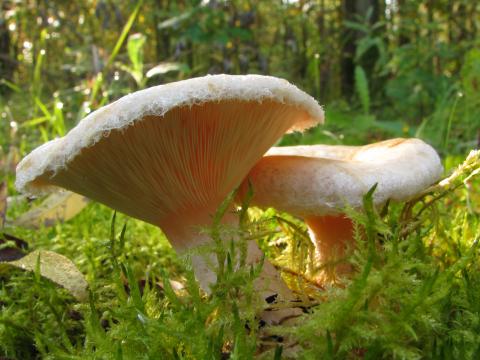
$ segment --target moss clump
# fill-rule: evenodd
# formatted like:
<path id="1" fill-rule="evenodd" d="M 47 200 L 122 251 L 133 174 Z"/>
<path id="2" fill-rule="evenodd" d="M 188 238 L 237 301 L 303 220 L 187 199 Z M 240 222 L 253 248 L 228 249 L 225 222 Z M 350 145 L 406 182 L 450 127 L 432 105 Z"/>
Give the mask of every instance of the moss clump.
<path id="1" fill-rule="evenodd" d="M 140 222 L 130 221 L 127 228 L 117 229 L 114 224 L 126 220 L 119 216 L 107 227 L 110 210 L 91 204 L 86 211 L 67 223 L 34 231 L 10 228 L 36 247 L 57 251 L 72 259 L 86 276 L 90 285 L 90 297 L 87 303 L 76 303 L 71 295 L 38 275 L 17 270 L 0 273 L 0 355 L 12 359 L 60 358 L 71 359 L 140 359 L 155 358 L 170 359 L 327 358 L 397 358 L 401 359 L 436 358 L 476 359 L 480 354 L 480 264 L 479 259 L 480 219 L 478 210 L 479 182 L 473 177 L 480 165 L 478 153 L 474 153 L 450 178 L 429 189 L 420 197 L 404 204 L 391 204 L 379 210 L 372 206 L 372 191 L 364 197 L 364 211 L 345 210 L 356 223 L 356 245 L 343 260 L 352 266 L 354 272 L 339 285 L 319 289 L 310 281 L 316 272 L 310 261 L 312 248 L 306 237 L 304 224 L 284 214 L 242 210 L 240 231 L 216 225 L 208 231 L 215 240 L 211 250 L 216 252 L 222 266 L 216 269 L 218 280 L 209 296 L 201 292 L 195 280 L 187 258 L 177 259 L 157 230 Z M 286 270 L 290 283 L 305 293 L 296 305 L 304 310 L 303 316 L 278 326 L 264 326 L 256 314 L 269 305 L 257 297 L 251 286 L 260 269 L 247 267 L 241 260 L 246 241 L 259 241 L 270 257 Z M 244 239 L 239 242 L 228 241 L 233 237 Z"/>

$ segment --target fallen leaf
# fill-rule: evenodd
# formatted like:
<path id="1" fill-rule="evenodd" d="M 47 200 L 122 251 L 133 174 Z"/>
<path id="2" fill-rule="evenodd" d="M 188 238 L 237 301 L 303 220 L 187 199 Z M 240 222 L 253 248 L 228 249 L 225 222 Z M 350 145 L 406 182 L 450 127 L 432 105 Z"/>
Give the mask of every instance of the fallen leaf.
<path id="1" fill-rule="evenodd" d="M 179 295 L 183 294 L 185 290 L 185 286 L 181 283 L 177 281 L 173 280 L 170 279 L 169 282 L 171 287 L 175 293 L 175 294 Z M 149 280 L 148 285 L 150 288 L 154 288 L 154 286 L 157 290 L 164 291 L 164 284 L 162 281 L 154 282 L 150 281 Z M 141 293 L 143 295 L 144 290 L 148 282 L 144 279 L 142 279 L 138 281 L 138 285 Z M 124 282 L 125 289 L 128 294 L 130 294 L 130 290 L 128 282 L 127 283 L 126 278 Z"/>
<path id="2" fill-rule="evenodd" d="M 0 238 L 0 262 L 11 261 L 17 260 L 25 256 L 24 250 L 28 250 L 28 243 L 21 239 L 11 235 L 3 233 Z"/>
<path id="3" fill-rule="evenodd" d="M 52 226 L 59 222 L 61 223 L 67 221 L 75 216 L 83 210 L 87 205 L 89 201 L 86 197 L 72 192 L 59 192 L 50 195 L 38 206 L 21 215 L 12 222 L 13 225 L 30 228 L 38 228 L 42 226 Z"/>
<path id="4" fill-rule="evenodd" d="M 41 250 L 36 250 L 29 254 L 18 260 L 7 262 L 2 262 L 1 265 L 6 266 L 12 266 L 16 268 L 32 272 L 35 272 L 37 267 L 37 262 L 39 259 L 39 271 L 40 275 L 65 288 L 79 301 L 85 301 L 88 297 L 88 291 L 87 293 L 88 284 L 83 275 L 69 259 L 64 256 L 54 252 Z"/>
<path id="5" fill-rule="evenodd" d="M 181 292 L 181 291 L 185 290 L 185 285 L 180 282 L 175 280 L 171 280 L 171 278 L 169 281 L 171 286 L 173 290 L 177 292 Z M 163 284 L 162 285 L 163 287 Z"/>

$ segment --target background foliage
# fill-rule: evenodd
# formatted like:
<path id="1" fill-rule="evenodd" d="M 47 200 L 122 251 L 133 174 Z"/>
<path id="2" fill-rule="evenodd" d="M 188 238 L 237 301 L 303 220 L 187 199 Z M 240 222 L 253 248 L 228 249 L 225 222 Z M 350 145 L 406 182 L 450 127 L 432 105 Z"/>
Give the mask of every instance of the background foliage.
<path id="1" fill-rule="evenodd" d="M 339 1 L 188 1 L 148 0 L 137 2 L 93 1 L 77 2 L 39 1 L 2 1 L 0 30 L 0 41 L 2 112 L 2 131 L 12 120 L 24 127 L 36 126 L 29 134 L 37 140 L 39 130 L 44 138 L 60 135 L 90 111 L 107 102 L 138 88 L 209 73 L 261 73 L 283 77 L 298 85 L 326 105 L 333 136 L 346 136 L 343 141 L 352 142 L 362 137 L 347 133 L 353 127 L 355 133 L 369 131 L 371 138 L 399 135 L 420 135 L 432 142 L 439 150 L 460 152 L 475 146 L 478 121 L 480 52 L 478 34 L 480 5 L 474 0 L 413 1 L 347 0 Z"/>
<path id="2" fill-rule="evenodd" d="M 8 218 L 14 219 L 33 205 L 17 195 L 13 186 L 15 165 L 19 158 L 41 143 L 64 134 L 89 112 L 126 94 L 145 87 L 209 73 L 258 73 L 284 77 L 315 97 L 326 108 L 327 124 L 302 136 L 295 134 L 282 138 L 282 144 L 311 143 L 362 144 L 390 137 L 421 137 L 435 147 L 443 157 L 447 172 L 480 143 L 480 2 L 468 0 L 289 0 L 174 1 L 170 0 L 98 1 L 3 0 L 0 4 L 0 185 L 0 216 L 8 195 Z M 248 297 L 249 285 L 233 280 L 207 299 L 201 298 L 187 266 L 174 256 L 159 230 L 131 219 L 125 236 L 117 227 L 126 220 L 120 214 L 115 229 L 110 228 L 112 211 L 94 203 L 68 222 L 32 230 L 10 224 L 3 231 L 25 240 L 25 248 L 54 250 L 71 258 L 86 277 L 92 290 L 89 304 L 77 304 L 68 294 L 41 277 L 14 271 L 0 274 L 0 356 L 23 359 L 44 357 L 59 358 L 220 358 L 279 357 L 382 358 L 477 358 L 480 320 L 478 262 L 478 181 L 470 180 L 455 191 L 448 191 L 418 218 L 400 219 L 401 205 L 395 205 L 386 214 L 351 214 L 360 224 L 375 228 L 373 241 L 381 252 L 374 257 L 361 243 L 351 260 L 358 272 L 344 287 L 313 295 L 311 315 L 302 326 L 265 331 L 254 324 L 255 303 L 237 303 L 238 292 Z M 270 210 L 248 225 L 251 232 L 274 233 L 261 242 L 287 241 L 280 247 L 270 246 L 271 256 L 281 256 L 284 249 L 300 253 L 303 224 L 292 218 L 293 229 L 278 220 Z M 188 288 L 179 296 L 168 285 L 167 277 L 178 280 Z M 398 232 L 411 221 L 420 221 L 422 225 L 406 237 Z M 1 250 L 16 242 L 3 235 Z M 278 347 L 280 336 L 294 346 Z"/>

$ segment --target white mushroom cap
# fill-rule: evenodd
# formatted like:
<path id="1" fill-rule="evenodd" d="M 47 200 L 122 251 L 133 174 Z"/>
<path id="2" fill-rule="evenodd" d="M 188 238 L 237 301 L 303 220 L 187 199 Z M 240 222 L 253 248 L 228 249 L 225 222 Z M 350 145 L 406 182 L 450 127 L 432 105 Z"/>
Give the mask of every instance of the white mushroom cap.
<path id="1" fill-rule="evenodd" d="M 301 130 L 323 122 L 323 110 L 314 99 L 283 79 L 257 75 L 236 76 L 232 75 L 216 75 L 202 77 L 154 87 L 128 95 L 90 114 L 65 136 L 42 145 L 22 160 L 17 168 L 16 186 L 21 192 L 40 193 L 55 187 L 63 187 L 101 202 L 132 216 L 157 225 L 166 225 L 173 218 L 193 216 L 201 211 L 214 211 L 226 195 L 239 184 L 251 168 L 271 146 L 287 131 Z"/>
<path id="2" fill-rule="evenodd" d="M 32 193 L 40 193 L 58 187 L 66 188 L 100 202 L 131 216 L 161 227 L 175 249 L 182 251 L 211 241 L 208 235 L 200 233 L 201 227 L 210 226 L 213 214 L 229 193 L 238 186 L 254 165 L 273 144 L 287 131 L 300 131 L 323 122 L 323 110 L 314 99 L 286 81 L 278 78 L 255 75 L 240 76 L 226 75 L 214 75 L 154 87 L 133 93 L 90 114 L 65 136 L 47 143 L 35 150 L 21 161 L 17 168 L 16 188 Z M 253 286 L 265 296 L 279 293 L 281 298 L 288 299 L 293 296 L 274 267 L 266 261 Z M 192 264 L 201 286 L 206 291 L 216 276 L 210 265 L 215 263 L 215 258 L 192 254 Z M 245 261 L 250 265 L 261 261 L 262 255 L 255 242 L 249 242 Z M 228 212 L 221 221 L 232 223 L 238 219 Z"/>
<path id="3" fill-rule="evenodd" d="M 433 148 L 419 139 L 393 139 L 365 146 L 332 146 L 326 145 L 279 147 L 271 148 L 262 160 L 253 168 L 242 186 L 244 192 L 248 181 L 252 183 L 254 194 L 252 204 L 263 207 L 272 207 L 302 217 L 318 216 L 339 213 L 342 208 L 347 205 L 357 208 L 361 207 L 364 194 L 377 183 L 374 199 L 375 204 L 381 204 L 389 199 L 401 201 L 411 198 L 439 179 L 443 170 L 439 157 Z"/>

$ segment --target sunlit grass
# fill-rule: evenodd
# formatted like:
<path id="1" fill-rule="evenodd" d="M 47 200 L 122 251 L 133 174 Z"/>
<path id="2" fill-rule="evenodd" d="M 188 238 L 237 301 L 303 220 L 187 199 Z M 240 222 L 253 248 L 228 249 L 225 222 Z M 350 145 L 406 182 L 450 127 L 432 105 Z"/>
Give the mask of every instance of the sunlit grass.
<path id="1" fill-rule="evenodd" d="M 4 272 L 1 276 L 3 286 L 0 292 L 0 347 L 6 357 L 27 359 L 37 357 L 70 358 L 125 358 L 218 359 L 228 355 L 232 358 L 272 358 L 282 353 L 283 358 L 346 358 L 386 356 L 392 358 L 475 358 L 479 352 L 480 308 L 479 253 L 480 219 L 471 202 L 479 196 L 478 178 L 469 179 L 466 187 L 462 182 L 468 174 L 460 174 L 453 183 L 461 186 L 439 189 L 422 199 L 406 204 L 391 204 L 382 211 L 373 208 L 367 195 L 364 212 L 345 210 L 363 230 L 357 233 L 356 246 L 345 259 L 353 266 L 354 272 L 338 286 L 315 287 L 310 259 L 311 247 L 302 222 L 285 214 L 251 209 L 240 238 L 256 239 L 274 262 L 287 270 L 285 274 L 289 284 L 303 294 L 300 298 L 305 313 L 302 318 L 274 327 L 262 327 L 259 316 L 262 305 L 252 292 L 252 269 L 235 263 L 218 269 L 220 282 L 212 287 L 212 294 L 207 296 L 198 288 L 187 259 L 178 259 L 159 229 L 118 214 L 112 229 L 112 210 L 94 203 L 70 221 L 35 230 L 12 228 L 4 229 L 28 241 L 32 249 L 49 249 L 69 257 L 85 275 L 90 285 L 90 302 L 78 304 L 66 291 L 39 277 L 17 271 Z M 221 255 L 234 261 L 241 242 L 237 246 L 225 245 Z M 20 203 L 9 210 L 9 216 L 15 216 L 27 206 Z M 168 279 L 178 280 L 184 288 L 175 290 Z M 218 230 L 215 236 L 230 236 L 232 229 Z M 419 211 L 430 201 L 437 198 L 425 211 Z"/>

